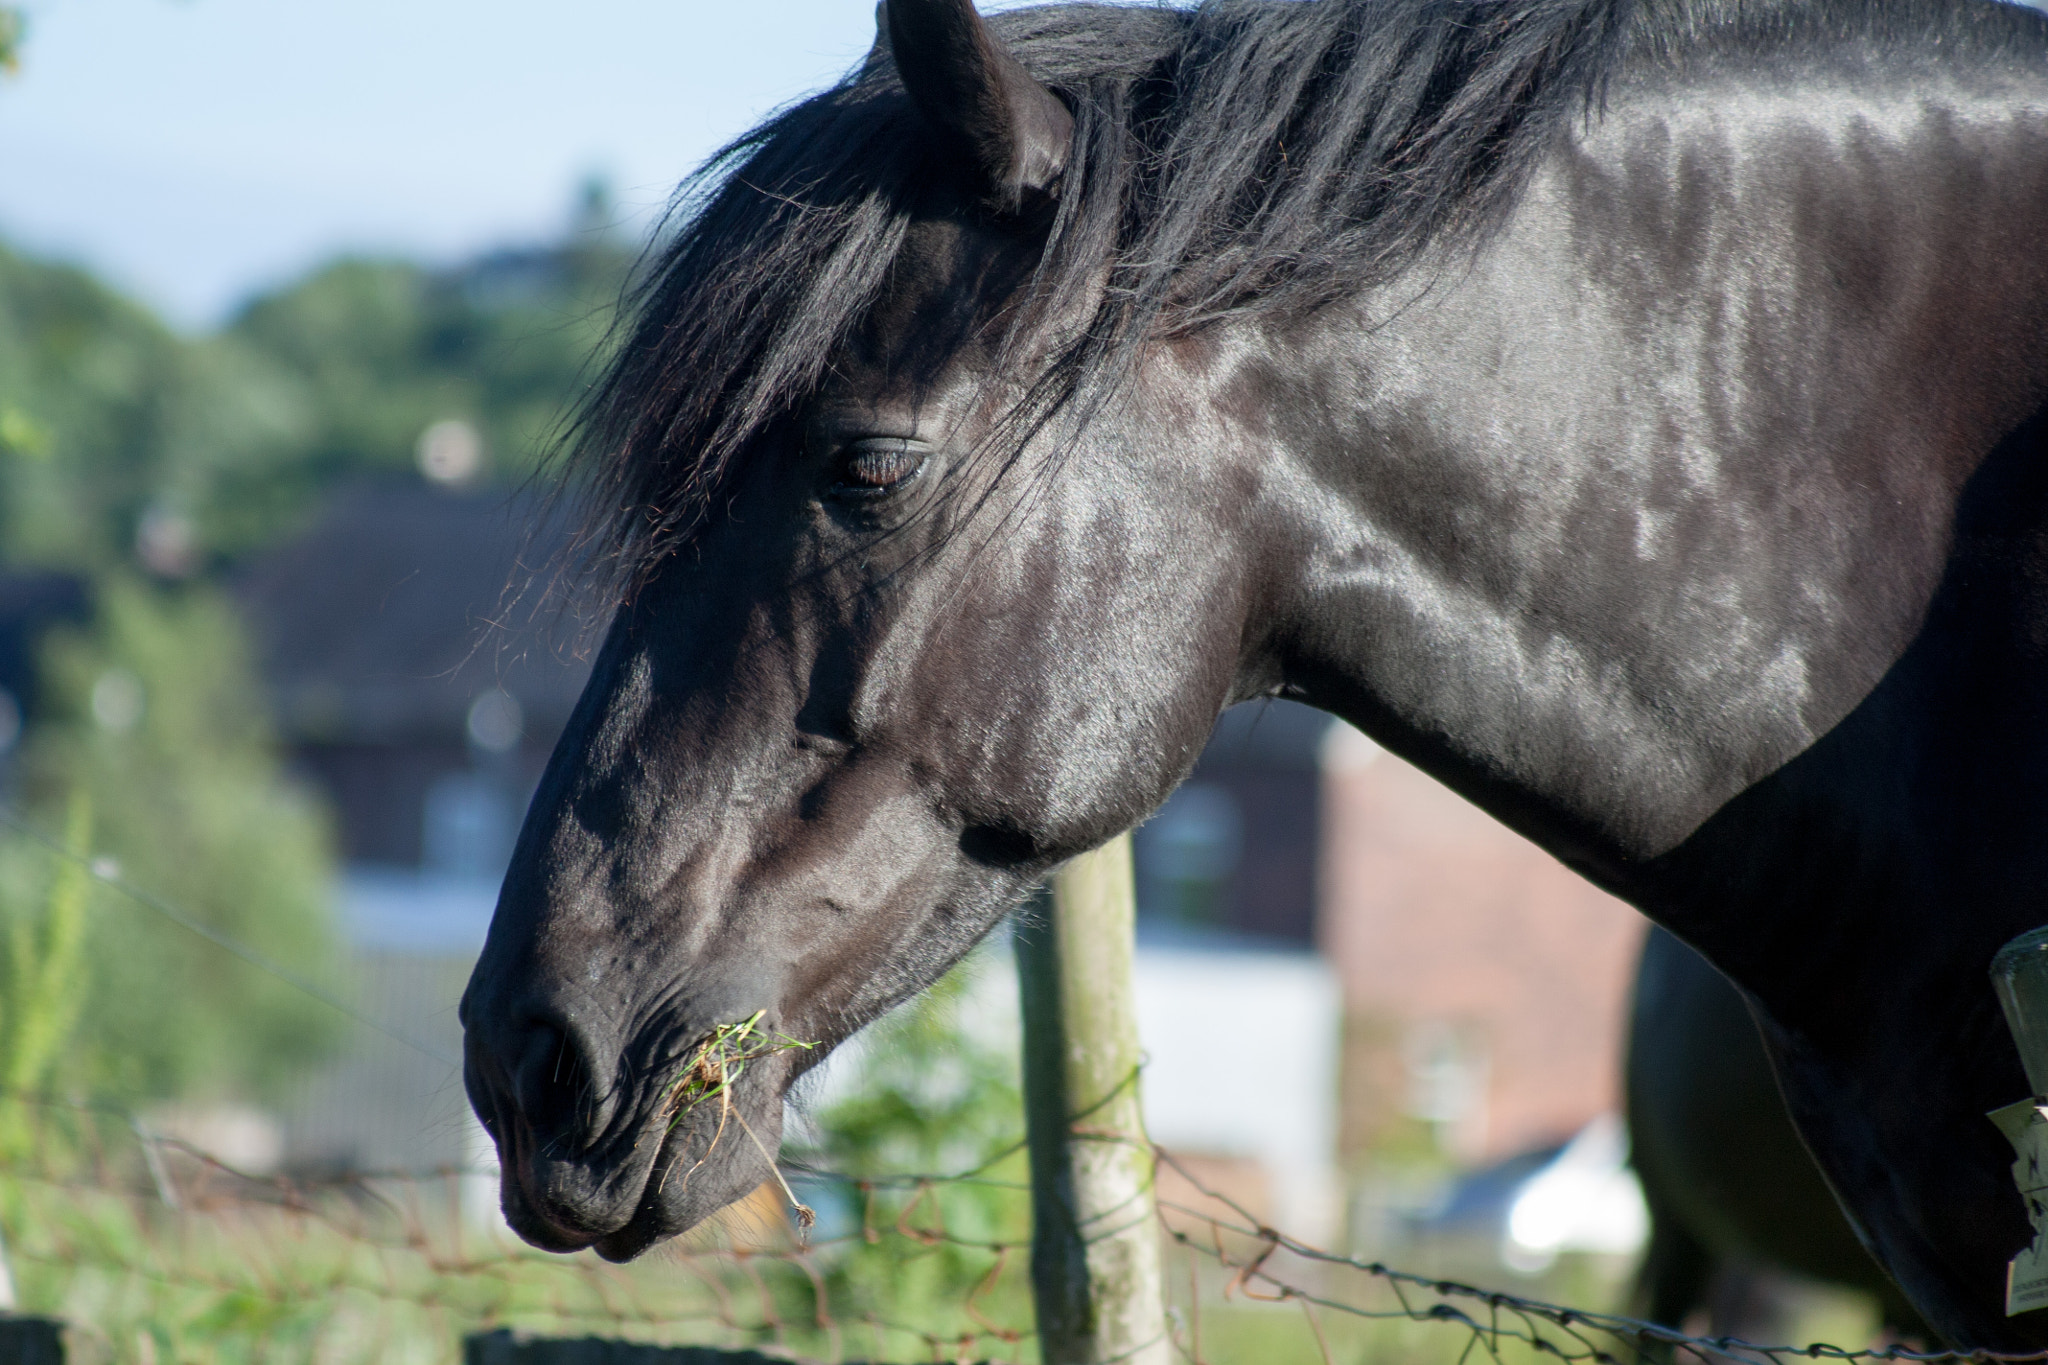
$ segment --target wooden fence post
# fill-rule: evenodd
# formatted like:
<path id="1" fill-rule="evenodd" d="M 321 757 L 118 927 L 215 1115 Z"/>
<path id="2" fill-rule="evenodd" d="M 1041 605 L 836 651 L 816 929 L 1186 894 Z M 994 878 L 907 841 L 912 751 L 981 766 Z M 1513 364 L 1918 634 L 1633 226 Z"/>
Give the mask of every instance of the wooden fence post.
<path id="1" fill-rule="evenodd" d="M 1021 920 L 1015 937 L 1023 1013 L 1025 1098 L 1034 1219 L 1031 1269 L 1044 1365 L 1168 1365 L 1174 1358 L 1164 1312 L 1160 1241 L 1153 1194 L 1154 1166 L 1139 1103 L 1140 1052 L 1133 998 L 1135 897 L 1128 835 L 1070 863 L 1054 877 L 1049 906 L 1043 899 Z"/>

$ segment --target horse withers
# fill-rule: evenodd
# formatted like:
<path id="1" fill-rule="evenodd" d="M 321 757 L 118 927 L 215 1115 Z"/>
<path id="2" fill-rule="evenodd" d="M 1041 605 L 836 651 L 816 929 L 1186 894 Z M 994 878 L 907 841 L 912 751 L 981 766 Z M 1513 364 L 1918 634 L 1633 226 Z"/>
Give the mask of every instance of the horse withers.
<path id="1" fill-rule="evenodd" d="M 978 18 L 966 0 L 889 0 L 875 50 L 855 74 L 743 138 L 692 191 L 569 455 L 592 509 L 584 560 L 614 612 L 588 688 L 532 803 L 464 1009 L 469 1093 L 502 1152 L 507 1218 L 536 1245 L 629 1258 L 759 1183 L 796 1073 L 956 961 L 1058 863 L 1143 819 L 1187 772 L 1222 706 L 1284 695 L 1336 712 L 1694 943 L 1753 998 L 1792 1116 L 1877 1255 L 1938 1332 L 1972 1347 L 2048 1345 L 2048 1324 L 2004 1314 L 2005 1262 L 2030 1236 L 2001 1137 L 1982 1116 L 2027 1091 L 1983 974 L 1998 945 L 2041 920 L 2048 867 L 2048 303 L 2048 17 L 1969 0 L 1218 0 L 1192 8 L 1065 5 Z"/>

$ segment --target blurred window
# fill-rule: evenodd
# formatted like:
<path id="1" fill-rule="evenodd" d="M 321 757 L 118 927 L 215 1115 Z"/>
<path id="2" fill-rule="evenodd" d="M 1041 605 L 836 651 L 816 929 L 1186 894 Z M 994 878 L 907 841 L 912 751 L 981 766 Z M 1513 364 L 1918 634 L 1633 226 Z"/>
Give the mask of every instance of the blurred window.
<path id="1" fill-rule="evenodd" d="M 479 774 L 464 772 L 442 776 L 429 787 L 425 800 L 423 840 L 426 870 L 444 875 L 483 878 L 499 878 L 509 862 L 516 833 L 516 816 L 512 801 L 500 785 Z"/>
<path id="2" fill-rule="evenodd" d="M 1243 849 L 1243 819 L 1236 798 L 1221 785 L 1190 782 L 1176 791 L 1153 818 L 1137 832 L 1136 847 L 1141 913 L 1191 925 L 1218 925 L 1227 919 L 1228 883 L 1239 866 Z"/>
<path id="3" fill-rule="evenodd" d="M 1423 1020 L 1411 1025 L 1404 1036 L 1402 1051 L 1408 1082 L 1406 1113 L 1433 1126 L 1439 1150 L 1461 1159 L 1472 1159 L 1484 1146 L 1487 1120 L 1486 1103 L 1490 1072 L 1487 1050 L 1480 1030 L 1440 1020 Z"/>

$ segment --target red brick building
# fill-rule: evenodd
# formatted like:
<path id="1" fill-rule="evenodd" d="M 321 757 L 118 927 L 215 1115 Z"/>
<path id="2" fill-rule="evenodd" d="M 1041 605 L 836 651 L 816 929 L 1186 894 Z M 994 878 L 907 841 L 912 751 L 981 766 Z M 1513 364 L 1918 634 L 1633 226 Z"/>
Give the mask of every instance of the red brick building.
<path id="1" fill-rule="evenodd" d="M 1349 1156 L 1384 1146 L 1404 1124 L 1432 1127 L 1439 1146 L 1465 1163 L 1482 1163 L 1563 1140 L 1600 1113 L 1618 1109 L 1622 1029 L 1631 977 L 1643 930 L 1642 917 L 1414 768 L 1342 725 L 1331 727 L 1323 746 L 1317 937 L 1343 985 L 1347 1012 L 1341 1145 Z"/>

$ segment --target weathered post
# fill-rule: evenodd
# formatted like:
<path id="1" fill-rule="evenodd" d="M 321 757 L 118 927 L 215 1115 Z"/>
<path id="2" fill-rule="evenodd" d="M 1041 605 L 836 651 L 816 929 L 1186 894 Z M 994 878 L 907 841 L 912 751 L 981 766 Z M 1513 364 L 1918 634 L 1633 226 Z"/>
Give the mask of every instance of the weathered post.
<path id="1" fill-rule="evenodd" d="M 1034 1214 L 1032 1275 L 1044 1365 L 1166 1365 L 1174 1358 L 1164 1313 L 1159 1236 L 1153 1193 L 1154 1167 L 1139 1105 L 1140 1052 L 1132 994 L 1135 902 L 1129 836 L 1067 864 L 1053 879 L 1052 896 L 1018 924 L 1016 947 L 1023 1013 L 1025 1098 Z"/>

